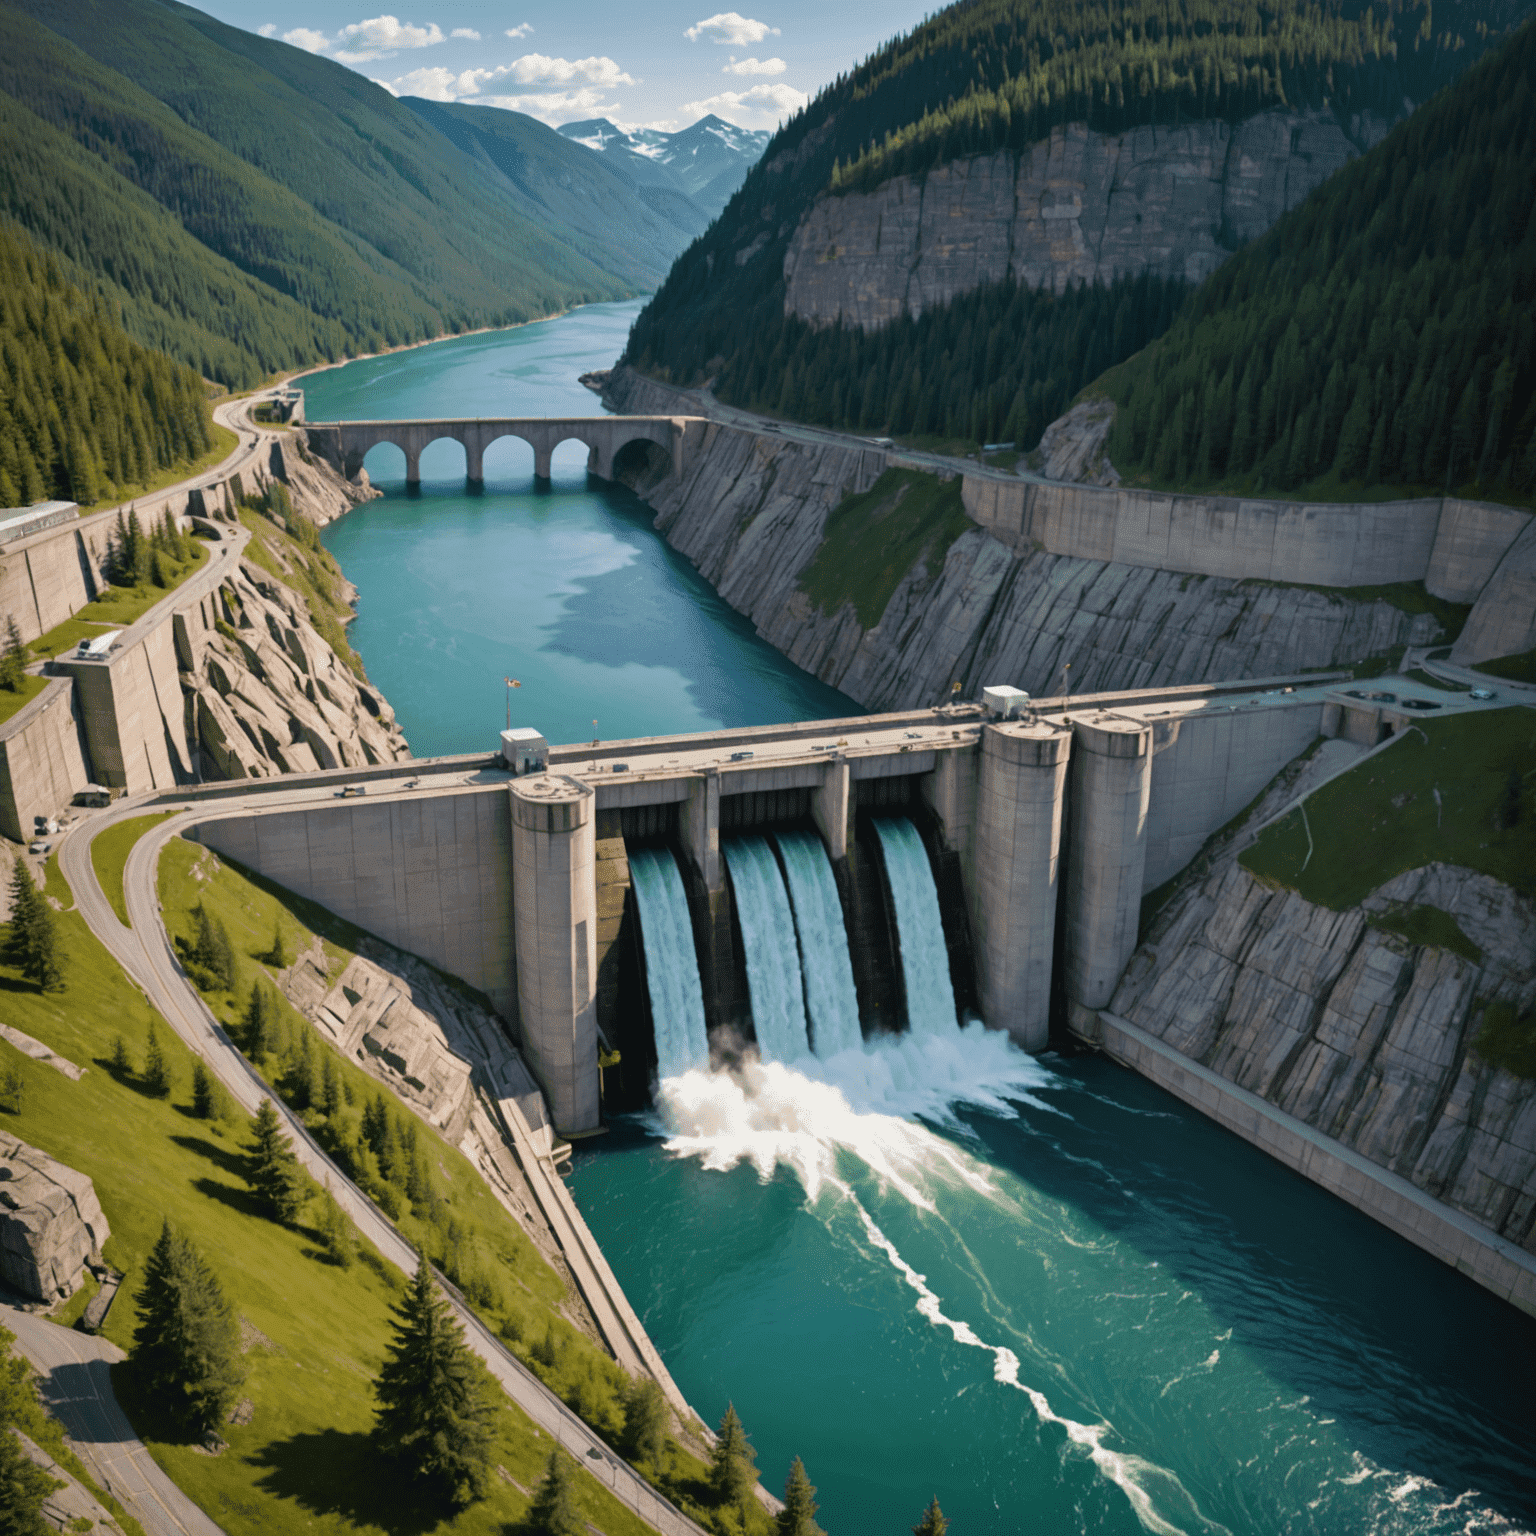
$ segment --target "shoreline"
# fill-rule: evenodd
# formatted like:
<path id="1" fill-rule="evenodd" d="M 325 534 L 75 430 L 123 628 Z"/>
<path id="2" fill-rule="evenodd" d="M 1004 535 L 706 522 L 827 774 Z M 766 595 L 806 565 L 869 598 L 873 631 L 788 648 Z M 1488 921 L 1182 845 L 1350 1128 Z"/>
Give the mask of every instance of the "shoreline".
<path id="1" fill-rule="evenodd" d="M 376 359 L 444 342 L 470 337 L 516 330 L 567 317 L 598 303 L 629 303 L 635 298 L 645 299 L 653 295 L 636 295 L 631 299 L 583 302 L 556 312 L 507 325 L 489 326 L 431 337 L 370 353 L 347 357 L 335 362 L 317 364 L 300 370 L 272 376 L 270 380 L 247 393 L 254 394 L 322 372 L 338 369 L 356 362 Z"/>

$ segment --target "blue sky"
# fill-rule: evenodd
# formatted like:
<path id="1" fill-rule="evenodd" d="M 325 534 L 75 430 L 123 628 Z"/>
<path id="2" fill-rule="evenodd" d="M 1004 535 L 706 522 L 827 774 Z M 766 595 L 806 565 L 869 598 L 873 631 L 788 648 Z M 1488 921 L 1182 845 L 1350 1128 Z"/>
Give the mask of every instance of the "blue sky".
<path id="1" fill-rule="evenodd" d="M 425 0 L 384 15 L 348 0 L 200 0 L 200 7 L 225 22 L 334 58 L 399 93 L 492 104 L 528 113 L 553 124 L 601 116 L 629 126 L 682 128 L 709 112 L 747 128 L 772 128 L 836 75 L 921 19 L 925 8 L 912 0 L 877 6 L 793 0 L 722 12 L 690 0 L 648 0 L 644 5 L 605 0 Z"/>

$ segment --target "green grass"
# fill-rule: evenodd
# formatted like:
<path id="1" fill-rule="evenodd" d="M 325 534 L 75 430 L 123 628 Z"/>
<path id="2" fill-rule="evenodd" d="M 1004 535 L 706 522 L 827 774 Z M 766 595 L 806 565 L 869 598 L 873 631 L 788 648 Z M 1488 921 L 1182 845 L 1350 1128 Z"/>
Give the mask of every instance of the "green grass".
<path id="1" fill-rule="evenodd" d="M 1372 914 L 1368 920 L 1372 927 L 1395 934 L 1418 946 L 1430 946 L 1450 951 L 1478 965 L 1484 958 L 1483 951 L 1464 932 L 1453 914 L 1428 904 L 1393 903 L 1382 913 Z"/>
<path id="2" fill-rule="evenodd" d="M 0 724 L 10 719 L 43 691 L 50 679 L 41 675 L 24 674 L 19 688 L 15 691 L 0 687 Z"/>
<path id="3" fill-rule="evenodd" d="M 952 543 L 973 526 L 962 505 L 960 478 L 946 480 L 912 469 L 887 469 L 867 492 L 848 496 L 829 515 L 820 546 L 798 583 L 823 614 L 832 615 L 846 603 L 853 605 L 861 626 L 868 630 L 878 624 L 896 588 L 921 560 L 930 579 L 937 575 Z"/>
<path id="4" fill-rule="evenodd" d="M 1481 1027 L 1471 1044 L 1473 1052 L 1490 1065 L 1503 1068 L 1524 1079 L 1536 1081 L 1536 1011 L 1528 1010 L 1521 1015 L 1509 1001 L 1495 1001 L 1486 1006 Z"/>
<path id="5" fill-rule="evenodd" d="M 194 538 L 189 559 L 180 563 L 161 555 L 168 584 L 162 588 L 147 581 L 133 587 L 108 586 L 99 598 L 80 609 L 73 616 L 31 643 L 28 649 L 37 657 L 55 657 L 74 648 L 82 639 L 93 638 L 109 630 L 126 628 L 168 595 L 203 565 L 207 558 L 207 547 Z"/>
<path id="6" fill-rule="evenodd" d="M 603 1347 L 561 1315 L 568 1293 L 565 1281 L 548 1265 L 519 1224 L 496 1199 L 473 1164 L 423 1121 L 416 1122 L 442 1205 L 435 1217 L 403 1203 L 395 1224 L 459 1282 L 480 1316 L 538 1376 L 613 1445 L 623 1424 L 619 1395 L 625 1376 Z M 333 977 L 339 976 L 364 936 L 360 930 L 321 907 L 214 856 L 179 837 L 168 842 L 159 862 L 159 894 L 171 934 L 191 935 L 191 911 L 199 902 L 228 929 L 240 970 L 234 991 L 208 993 L 206 1001 L 225 1025 L 239 1024 L 254 977 L 275 975 L 265 959 L 279 924 L 290 958 L 319 939 Z M 728 1531 L 705 1501 L 702 1462 L 672 1441 L 664 1468 L 641 1466 L 640 1471 L 704 1525 Z M 367 1098 L 390 1091 L 331 1046 L 327 1038 L 282 999 L 282 1026 L 293 1040 L 307 1031 L 314 1046 L 330 1053 L 357 1107 L 342 1110 L 340 1132 L 350 1130 Z M 252 1063 L 275 1086 L 283 1074 L 283 1062 L 270 1055 Z M 328 1138 L 324 1115 L 312 1110 L 304 1116 L 324 1145 Z M 489 1011 L 489 1003 L 456 978 L 448 977 L 450 985 Z M 459 1233 L 456 1259 L 445 1250 L 446 1221 Z M 540 1354 L 552 1343 L 554 1362 Z"/>
<path id="7" fill-rule="evenodd" d="M 1511 681 L 1536 684 L 1536 649 L 1475 664 L 1474 670 L 1492 677 L 1507 679 Z"/>
<path id="8" fill-rule="evenodd" d="M 157 1030 L 176 1077 L 170 1101 L 154 1100 L 107 1069 L 113 1038 L 121 1033 L 136 1064 L 142 1062 L 152 1011 L 71 909 L 57 915 L 67 965 L 68 991 L 45 997 L 0 965 L 5 1019 L 89 1070 L 77 1083 L 0 1042 L 0 1059 L 23 1078 L 22 1112 L 4 1117 L 5 1129 L 91 1176 L 112 1230 L 104 1256 L 127 1276 L 104 1332 L 125 1349 L 131 1346 L 142 1266 L 165 1218 L 189 1233 L 214 1268 L 239 1313 L 253 1327 L 244 1395 L 255 1405 L 250 1424 L 223 1428 L 230 1448 L 214 1458 L 176 1437 L 136 1391 L 131 1363 L 113 1368 L 114 1386 L 157 1462 L 232 1536 L 302 1529 L 318 1533 L 498 1533 L 525 1515 L 527 1500 L 499 1476 L 487 1500 L 450 1520 L 370 1448 L 371 1382 L 387 1344 L 389 1311 L 403 1278 L 380 1259 L 341 1270 L 322 1260 L 316 1234 L 303 1225 L 283 1228 L 256 1213 L 242 1173 L 248 1117 L 212 1123 L 193 1118 L 188 1107 L 191 1054 L 162 1022 Z M 533 1487 L 552 1443 L 511 1405 L 499 1417 L 496 1459 L 523 1487 Z M 582 1514 L 610 1536 L 640 1536 L 647 1528 L 583 1470 L 577 1477 Z M 49 892 L 69 903 L 69 893 L 50 859 Z"/>
<path id="9" fill-rule="evenodd" d="M 212 468 L 230 455 L 239 445 L 239 434 L 212 420 L 209 424 L 212 441 L 210 448 L 194 460 L 170 467 L 157 473 L 141 484 L 131 484 L 115 489 L 105 498 L 89 507 L 81 507 L 82 516 L 103 510 L 135 498 L 144 497 Z"/>
<path id="10" fill-rule="evenodd" d="M 175 813 L 167 811 L 133 818 L 116 824 L 96 837 L 91 844 L 92 862 L 99 884 L 120 921 L 126 926 L 132 927 L 126 905 L 124 882 L 125 865 L 132 847 L 148 830 Z"/>
<path id="11" fill-rule="evenodd" d="M 1536 889 L 1536 712 L 1510 708 L 1415 723 L 1399 742 L 1317 789 L 1300 808 L 1264 830 L 1239 861 L 1257 877 L 1298 891 L 1306 900 L 1340 911 L 1354 906 L 1396 874 L 1437 861 L 1481 871 L 1528 895 Z M 1308 860 L 1308 825 L 1314 848 Z"/>

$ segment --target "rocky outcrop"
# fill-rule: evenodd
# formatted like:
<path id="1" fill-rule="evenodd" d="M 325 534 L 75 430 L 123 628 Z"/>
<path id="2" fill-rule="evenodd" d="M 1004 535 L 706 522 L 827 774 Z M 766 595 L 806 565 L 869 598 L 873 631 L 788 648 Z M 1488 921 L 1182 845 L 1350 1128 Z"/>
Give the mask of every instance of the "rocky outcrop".
<path id="1" fill-rule="evenodd" d="M 1116 404 L 1106 398 L 1080 402 L 1047 427 L 1037 447 L 1029 456 L 1029 467 L 1048 480 L 1111 487 L 1121 484 L 1121 478 L 1108 459 L 1106 447 L 1116 416 Z"/>
<path id="2" fill-rule="evenodd" d="M 384 697 L 358 679 L 311 623 L 307 606 L 299 594 L 247 559 L 208 597 L 191 610 L 176 615 L 176 638 L 188 740 L 201 757 L 204 778 L 232 779 L 365 766 L 409 757 L 409 747 Z"/>
<path id="3" fill-rule="evenodd" d="M 80 1286 L 86 1262 L 96 1260 L 111 1233 L 90 1179 L 15 1138 L 0 1132 L 0 1277 L 6 1285 L 36 1300 L 50 1302 L 70 1296 Z"/>
<path id="4" fill-rule="evenodd" d="M 1523 1246 L 1536 1253 L 1536 1085 L 1480 1060 L 1474 1044 L 1488 1005 L 1503 1001 L 1522 1011 L 1536 1002 L 1536 906 L 1499 882 L 1470 870 L 1435 864 L 1396 876 L 1356 908 L 1335 912 L 1258 881 L 1236 862 L 1239 841 L 1164 909 L 1127 967 L 1108 1010 Z M 1420 905 L 1450 913 L 1482 956 L 1480 962 L 1440 948 L 1413 944 L 1374 922 L 1393 909 Z"/>
<path id="5" fill-rule="evenodd" d="M 1262 233 L 1344 163 L 1382 137 L 1388 125 L 1366 114 L 1344 127 L 1328 114 L 1269 111 L 1236 125 L 1215 121 L 1136 129 L 1114 137 L 1092 132 L 1083 124 L 1066 125 L 1018 156 L 1007 151 L 956 161 L 918 176 L 897 176 L 871 192 L 821 196 L 802 219 L 785 255 L 786 312 L 823 325 L 837 320 L 873 329 L 902 314 L 915 315 L 984 284 L 1009 279 L 1061 292 L 1068 285 L 1150 273 L 1199 283 L 1242 244 Z"/>
<path id="6" fill-rule="evenodd" d="M 265 470 L 269 478 L 286 483 L 296 510 L 318 526 L 323 526 L 368 500 L 376 499 L 381 493 L 372 486 L 366 471 L 361 468 L 351 480 L 333 472 L 325 463 L 310 453 L 301 432 L 294 431 L 277 437 L 272 442 Z"/>
<path id="7" fill-rule="evenodd" d="M 854 445 L 813 444 L 711 423 L 680 479 L 658 458 L 633 483 L 657 513 L 656 526 L 768 640 L 795 663 L 872 709 L 901 709 L 937 703 L 957 680 L 968 697 L 994 682 L 1007 681 L 1035 693 L 1058 693 L 1068 662 L 1072 692 L 1272 675 L 1363 658 L 1402 644 L 1428 644 L 1440 635 L 1433 618 L 1328 592 L 1165 571 L 1114 562 L 1012 550 L 977 527 L 956 537 L 932 575 L 921 558 L 899 584 L 878 623 L 866 630 L 848 602 L 829 614 L 817 608 L 798 583 L 821 543 L 827 517 L 847 493 L 867 490 L 887 465 L 884 452 Z M 623 368 L 614 371 L 606 398 L 614 408 L 643 414 L 677 411 L 676 393 Z"/>

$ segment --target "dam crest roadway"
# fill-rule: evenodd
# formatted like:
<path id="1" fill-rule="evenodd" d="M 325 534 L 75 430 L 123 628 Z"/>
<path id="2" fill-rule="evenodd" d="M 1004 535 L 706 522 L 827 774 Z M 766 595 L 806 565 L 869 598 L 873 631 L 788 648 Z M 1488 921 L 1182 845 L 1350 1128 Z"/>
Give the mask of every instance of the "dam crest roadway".
<path id="1" fill-rule="evenodd" d="M 383 443 L 393 444 L 405 454 L 407 487 L 420 486 L 420 455 L 431 443 L 446 438 L 462 444 L 466 457 L 466 479 L 472 484 L 484 484 L 483 460 L 486 449 L 503 437 L 515 437 L 529 444 L 534 453 L 536 477 L 550 479 L 552 453 L 563 442 L 575 439 L 589 448 L 588 472 L 604 479 L 612 479 L 615 456 L 633 441 L 652 443 L 670 455 L 672 475 L 682 475 L 686 463 L 685 447 L 709 425 L 704 417 L 672 416 L 458 418 L 306 423 L 309 447 L 350 480 L 357 478 L 369 449 Z"/>

